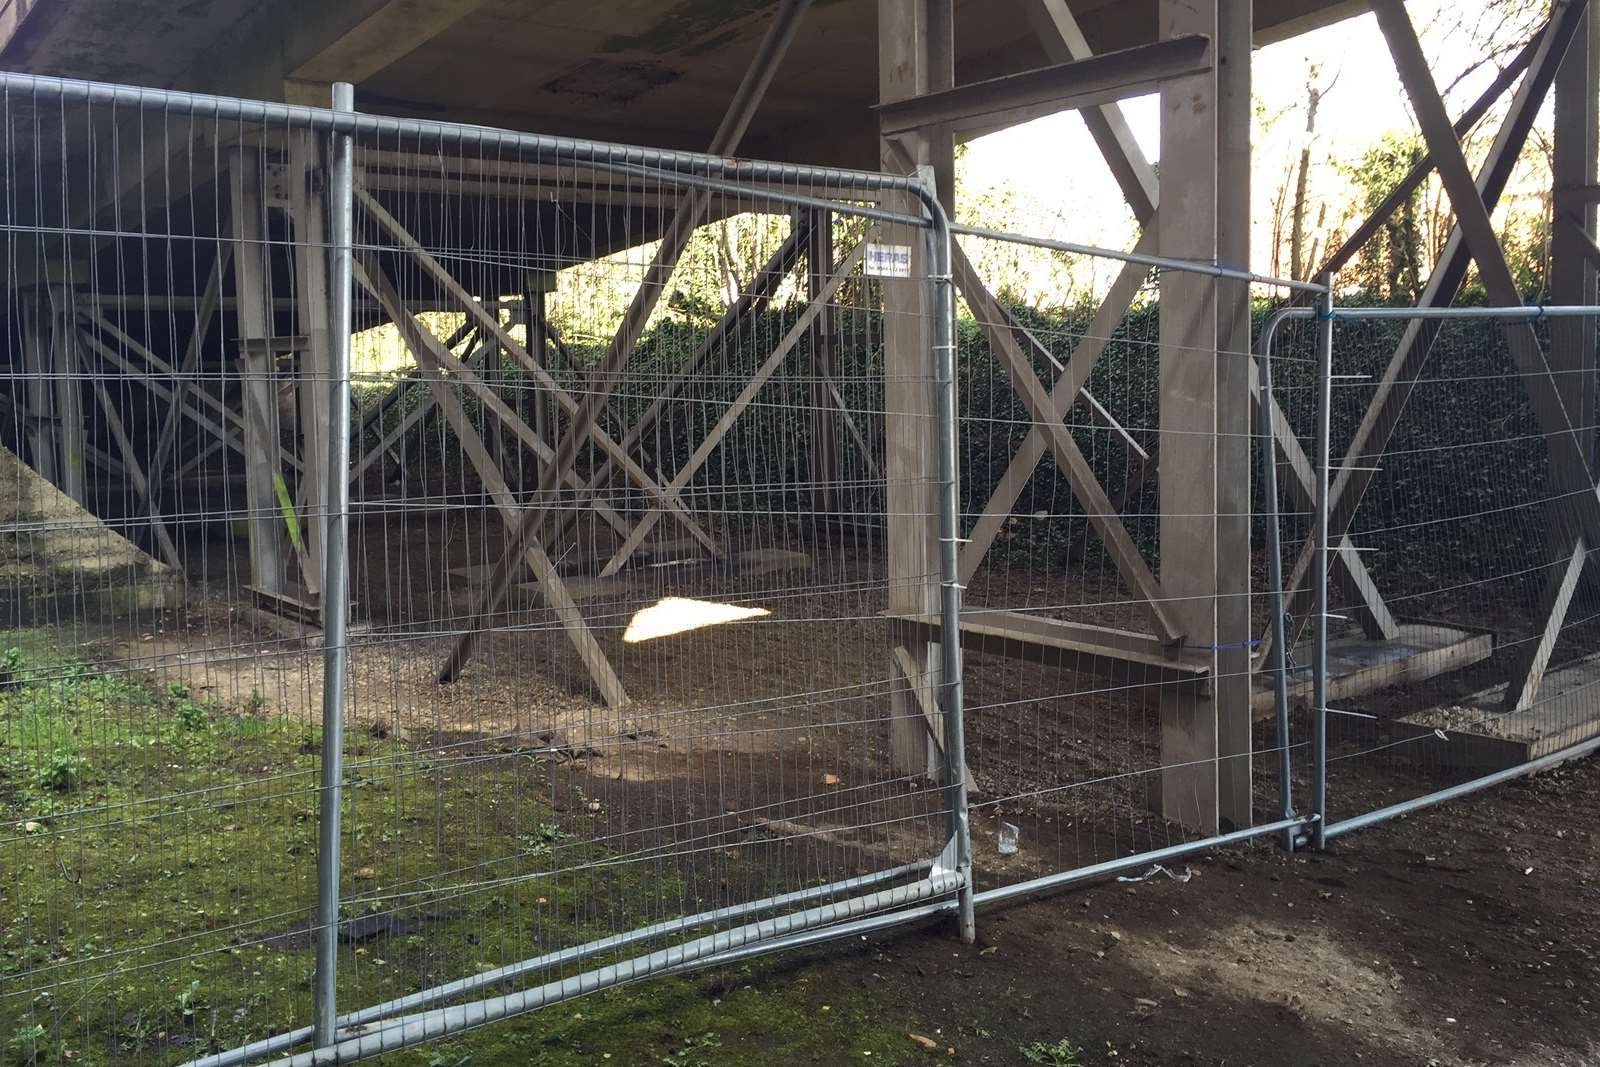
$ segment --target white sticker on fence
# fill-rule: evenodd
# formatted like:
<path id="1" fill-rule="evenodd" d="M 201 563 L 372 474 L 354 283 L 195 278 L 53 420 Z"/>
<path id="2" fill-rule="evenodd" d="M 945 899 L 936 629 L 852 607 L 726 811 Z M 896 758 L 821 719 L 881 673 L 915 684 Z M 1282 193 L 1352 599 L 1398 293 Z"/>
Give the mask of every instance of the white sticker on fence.
<path id="1" fill-rule="evenodd" d="M 906 245 L 891 245 L 869 244 L 866 252 L 865 273 L 869 276 L 900 278 L 909 278 L 911 274 L 911 248 Z"/>

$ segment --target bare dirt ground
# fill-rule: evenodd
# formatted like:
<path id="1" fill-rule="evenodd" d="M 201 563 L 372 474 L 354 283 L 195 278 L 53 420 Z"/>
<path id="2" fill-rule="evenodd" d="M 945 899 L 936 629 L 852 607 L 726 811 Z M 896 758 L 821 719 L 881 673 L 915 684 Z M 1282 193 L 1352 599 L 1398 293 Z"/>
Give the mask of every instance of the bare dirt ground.
<path id="1" fill-rule="evenodd" d="M 706 974 L 701 991 L 715 1001 L 731 982 L 749 981 L 820 1013 L 843 998 L 940 1047 L 931 1051 L 909 1036 L 901 1062 L 1184 1064 L 1600 1064 L 1595 992 L 1600 974 L 1600 762 L 1586 761 L 1339 841 L 1330 853 L 1287 855 L 1267 843 L 1187 862 L 1187 882 L 1158 875 L 1137 884 L 1110 883 L 980 915 L 978 945 L 963 947 L 944 930 L 923 930 L 762 962 L 751 972 Z M 751 593 L 749 583 L 647 573 L 584 607 L 636 701 L 625 715 L 600 711 L 559 632 L 497 633 L 463 681 L 441 688 L 431 677 L 449 639 L 429 619 L 449 623 L 450 571 L 493 554 L 477 545 L 428 562 L 436 587 L 414 575 L 357 583 L 363 612 L 387 631 L 354 654 L 351 720 L 385 724 L 422 746 L 472 737 L 493 745 L 558 736 L 571 747 L 561 773 L 618 820 L 614 833 L 646 831 L 630 820 L 682 801 L 713 820 L 720 811 L 764 811 L 783 824 L 765 838 L 808 833 L 824 869 L 921 849 L 917 833 L 855 835 L 827 800 L 833 787 L 883 786 L 882 804 L 925 812 L 915 790 L 888 776 L 881 691 L 810 707 L 792 697 L 881 677 L 887 643 L 869 574 L 821 551 L 808 574 L 767 576 L 755 590 L 787 626 L 730 628 L 624 648 L 619 621 L 661 595 Z M 1082 695 L 1069 672 L 976 656 L 969 665 L 970 753 L 981 791 L 975 811 L 980 887 L 1184 839 L 1148 810 L 1146 774 L 1053 794 L 1063 784 L 1160 764 L 1151 709 L 1126 695 Z M 263 703 L 312 723 L 319 717 L 320 654 L 210 606 L 121 643 L 114 658 L 149 661 L 226 700 L 257 692 Z M 1446 784 L 1390 766 L 1346 774 L 1339 796 L 1345 814 Z M 1023 575 L 973 596 L 1072 605 L 1060 588 L 1033 588 Z M 1000 818 L 1023 826 L 1023 852 L 1004 859 L 993 848 Z M 1028 1052 L 1066 1039 L 1079 1050 L 1074 1059 L 1029 1061 Z M 1454 695 L 1443 682 L 1424 693 L 1398 693 L 1392 710 Z M 721 756 L 745 755 L 745 777 L 723 778 Z M 1084 587 L 1086 601 L 1113 607 L 1114 590 Z M 877 1062 L 846 1046 L 824 1062 Z M 738 708 L 738 729 L 717 727 L 718 709 Z M 1263 814 L 1271 813 L 1264 762 L 1257 774 Z M 1139 627 L 1125 608 L 1096 621 Z M 795 715 L 816 714 L 815 728 L 794 730 Z M 726 1036 L 728 1055 L 759 1053 Z M 1390 714 L 1382 698 L 1362 706 Z M 1476 673 L 1450 685 L 1481 685 Z"/>
<path id="2" fill-rule="evenodd" d="M 1026 1064 L 1025 1046 L 1068 1039 L 1080 1049 L 1081 1064 L 1574 1065 L 1600 1062 L 1596 993 L 1600 970 L 1600 841 L 1593 828 L 1600 801 L 1600 763 L 1591 759 L 1340 840 L 1329 853 L 1287 855 L 1267 845 L 1235 850 L 1187 864 L 1195 876 L 1182 883 L 1158 876 L 1137 885 L 1105 884 L 979 915 L 979 943 L 964 948 L 942 927 L 783 960 L 781 982 L 820 1006 L 843 997 L 865 998 L 875 1016 L 942 1044 L 925 1062 Z M 842 1048 L 836 1063 L 870 1062 Z"/>

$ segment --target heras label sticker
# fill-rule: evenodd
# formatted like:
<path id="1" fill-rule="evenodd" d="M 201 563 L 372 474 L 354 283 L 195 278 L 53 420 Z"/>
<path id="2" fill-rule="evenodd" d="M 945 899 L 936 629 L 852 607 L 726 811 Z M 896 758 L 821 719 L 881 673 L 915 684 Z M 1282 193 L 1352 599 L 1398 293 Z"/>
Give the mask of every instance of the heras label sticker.
<path id="1" fill-rule="evenodd" d="M 864 272 L 870 276 L 897 278 L 909 278 L 911 274 L 911 247 L 906 245 L 889 245 L 871 244 L 867 247 Z"/>

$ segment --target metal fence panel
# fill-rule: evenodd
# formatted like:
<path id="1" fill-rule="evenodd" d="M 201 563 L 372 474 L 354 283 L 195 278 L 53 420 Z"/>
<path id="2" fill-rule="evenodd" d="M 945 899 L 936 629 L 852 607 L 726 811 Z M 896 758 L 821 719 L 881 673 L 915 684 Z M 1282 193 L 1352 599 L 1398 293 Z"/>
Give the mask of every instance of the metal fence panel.
<path id="1" fill-rule="evenodd" d="M 949 353 L 937 216 L 907 181 L 44 79 L 4 78 L 7 293 L 10 646 L 0 704 L 8 893 L 0 1019 L 43 1062 L 95 1056 L 237 1063 L 314 1044 L 361 1057 L 626 981 L 969 902 L 963 782 L 934 759 L 895 760 L 895 736 L 937 737 L 960 766 L 959 650 L 922 647 L 923 661 L 901 669 L 896 597 L 913 593 L 937 611 L 959 591 L 939 567 L 954 496 Z M 936 453 L 885 446 L 925 439 Z"/>

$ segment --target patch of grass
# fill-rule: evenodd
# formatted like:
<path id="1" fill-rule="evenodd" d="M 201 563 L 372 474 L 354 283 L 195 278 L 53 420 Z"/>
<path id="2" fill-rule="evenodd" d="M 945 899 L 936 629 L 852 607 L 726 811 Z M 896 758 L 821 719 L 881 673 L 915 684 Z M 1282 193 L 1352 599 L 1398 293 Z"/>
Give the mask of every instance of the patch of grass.
<path id="1" fill-rule="evenodd" d="M 1018 1051 L 1027 1063 L 1046 1065 L 1046 1067 L 1081 1067 L 1083 1051 L 1068 1038 L 1062 1038 L 1054 1042 L 1036 1041 L 1018 1047 Z"/>
<path id="2" fill-rule="evenodd" d="M 230 705 L 139 674 L 105 672 L 30 640 L 15 641 L 24 682 L 0 693 L 0 1017 L 7 1067 L 55 1064 L 160 1067 L 305 1024 L 310 1017 L 317 829 L 317 730 L 271 712 L 258 693 Z M 524 760 L 458 760 L 352 730 L 344 818 L 346 919 L 405 920 L 377 937 L 342 947 L 339 1001 L 354 1007 L 709 904 L 671 872 L 610 864 L 616 858 L 592 840 L 606 825 L 583 805 L 559 817 L 521 775 L 547 773 Z M 758 968 L 740 970 L 626 986 L 390 1058 L 409 1067 L 595 1063 L 746 1064 L 834 1059 L 842 1047 L 881 1063 L 912 1062 L 904 1035 L 841 1003 L 825 1013 L 802 997 L 763 993 Z M 481 882 L 490 887 L 452 892 L 447 887 Z"/>

